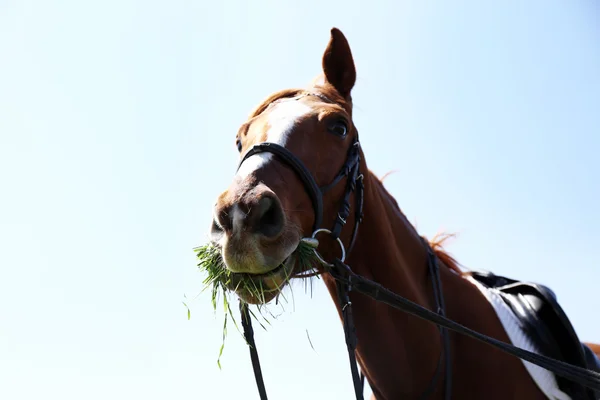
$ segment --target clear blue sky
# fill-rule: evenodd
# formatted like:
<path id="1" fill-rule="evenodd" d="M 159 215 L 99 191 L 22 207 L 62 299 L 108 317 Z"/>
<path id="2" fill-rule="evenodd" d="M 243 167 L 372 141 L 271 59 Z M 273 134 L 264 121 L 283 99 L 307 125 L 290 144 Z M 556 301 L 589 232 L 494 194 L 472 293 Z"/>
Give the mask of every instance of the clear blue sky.
<path id="1" fill-rule="evenodd" d="M 192 248 L 205 242 L 214 197 L 228 185 L 237 164 L 234 134 L 251 109 L 263 98 L 277 89 L 305 85 L 320 72 L 321 56 L 333 25 L 342 29 L 350 41 L 358 70 L 355 116 L 370 167 L 378 174 L 397 170 L 385 183 L 422 234 L 431 235 L 441 229 L 460 233 L 448 248 L 465 266 L 545 283 L 555 290 L 582 339 L 600 341 L 599 299 L 600 187 L 600 7 L 596 1 L 546 1 L 462 2 L 382 1 L 375 3 L 348 1 L 257 2 L 146 1 L 0 1 L 0 331 L 0 399 L 173 399 L 258 398 L 246 346 L 231 326 L 220 372 L 215 361 L 221 341 L 221 312 L 214 316 L 207 293 L 190 302 L 192 319 L 188 322 L 182 301 L 199 293 L 203 276 L 197 272 Z M 294 298 L 267 332 L 256 333 L 270 399 L 350 399 L 353 393 L 341 326 L 326 290 L 317 283 L 312 297 L 295 285 Z"/>

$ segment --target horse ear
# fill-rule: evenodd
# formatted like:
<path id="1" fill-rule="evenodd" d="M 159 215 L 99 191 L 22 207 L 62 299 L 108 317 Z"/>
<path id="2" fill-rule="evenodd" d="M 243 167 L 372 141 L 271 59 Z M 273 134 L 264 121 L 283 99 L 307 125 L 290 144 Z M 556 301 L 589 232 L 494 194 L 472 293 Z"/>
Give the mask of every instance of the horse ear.
<path id="1" fill-rule="evenodd" d="M 323 55 L 322 64 L 325 80 L 335 88 L 344 98 L 348 98 L 356 80 L 356 71 L 350 47 L 346 38 L 342 32 L 336 28 L 332 28 L 330 40 L 326 49 Z"/>

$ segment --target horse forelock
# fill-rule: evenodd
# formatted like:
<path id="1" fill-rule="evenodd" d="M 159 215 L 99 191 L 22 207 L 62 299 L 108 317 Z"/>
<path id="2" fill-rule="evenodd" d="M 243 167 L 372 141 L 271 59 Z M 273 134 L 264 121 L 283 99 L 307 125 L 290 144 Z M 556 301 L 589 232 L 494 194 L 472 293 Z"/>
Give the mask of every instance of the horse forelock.
<path id="1" fill-rule="evenodd" d="M 293 88 L 284 89 L 273 93 L 267 97 L 257 106 L 253 109 L 248 117 L 250 120 L 260 115 L 273 103 L 279 100 L 287 98 L 292 98 L 300 95 L 304 93 L 314 93 L 322 95 L 334 102 L 346 108 L 348 112 L 351 112 L 352 102 L 350 96 L 347 98 L 342 97 L 336 89 L 332 85 L 327 82 L 317 79 L 305 89 Z"/>
<path id="2" fill-rule="evenodd" d="M 264 112 L 269 105 L 278 100 L 285 98 L 289 98 L 294 97 L 298 95 L 304 91 L 303 89 L 292 88 L 278 91 L 270 95 L 266 98 L 256 107 L 252 111 L 249 116 L 250 119 L 254 118 Z"/>

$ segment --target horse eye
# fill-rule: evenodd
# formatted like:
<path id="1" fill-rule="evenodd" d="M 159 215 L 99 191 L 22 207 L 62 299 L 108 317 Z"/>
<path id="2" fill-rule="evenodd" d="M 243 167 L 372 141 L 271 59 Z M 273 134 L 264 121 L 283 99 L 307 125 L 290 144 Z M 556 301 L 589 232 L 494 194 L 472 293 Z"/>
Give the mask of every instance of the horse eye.
<path id="1" fill-rule="evenodd" d="M 347 127 L 346 123 L 343 121 L 336 121 L 329 127 L 329 131 L 334 134 L 343 138 L 346 137 L 348 128 Z"/>
<path id="2" fill-rule="evenodd" d="M 236 146 L 238 150 L 238 152 L 241 152 L 242 150 L 242 146 L 241 142 L 239 138 L 236 138 Z"/>

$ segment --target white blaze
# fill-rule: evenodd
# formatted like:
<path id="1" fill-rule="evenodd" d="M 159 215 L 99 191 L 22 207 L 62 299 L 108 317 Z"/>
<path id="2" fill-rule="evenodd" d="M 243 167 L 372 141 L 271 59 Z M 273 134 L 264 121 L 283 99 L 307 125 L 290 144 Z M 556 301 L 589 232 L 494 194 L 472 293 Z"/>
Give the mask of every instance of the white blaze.
<path id="1" fill-rule="evenodd" d="M 307 105 L 297 100 L 288 100 L 277 103 L 268 116 L 269 129 L 267 133 L 266 141 L 285 146 L 290 135 L 299 119 L 310 112 L 311 108 Z M 270 161 L 273 156 L 271 153 L 260 153 L 252 156 L 245 160 L 238 171 L 236 176 L 244 178 Z"/>

